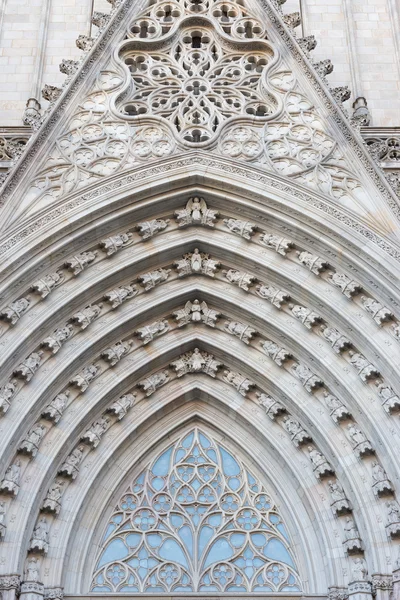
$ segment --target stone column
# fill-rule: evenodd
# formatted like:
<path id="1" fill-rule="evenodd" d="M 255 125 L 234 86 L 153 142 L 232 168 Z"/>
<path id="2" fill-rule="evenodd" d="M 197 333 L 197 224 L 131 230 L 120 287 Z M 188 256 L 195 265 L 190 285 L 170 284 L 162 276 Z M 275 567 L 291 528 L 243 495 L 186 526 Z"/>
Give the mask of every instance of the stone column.
<path id="1" fill-rule="evenodd" d="M 372 589 L 376 600 L 390 600 L 391 593 L 393 588 L 393 576 L 386 574 L 372 574 Z"/>
<path id="2" fill-rule="evenodd" d="M 349 600 L 372 600 L 372 587 L 370 582 L 363 580 L 354 581 L 349 583 L 348 590 Z"/>
<path id="3" fill-rule="evenodd" d="M 39 582 L 30 581 L 26 581 L 21 584 L 20 600 L 43 600 L 44 596 L 44 585 Z"/>
<path id="4" fill-rule="evenodd" d="M 0 591 L 2 600 L 15 600 L 19 593 L 20 587 L 20 576 L 16 574 L 9 575 L 4 575 L 0 576 Z"/>

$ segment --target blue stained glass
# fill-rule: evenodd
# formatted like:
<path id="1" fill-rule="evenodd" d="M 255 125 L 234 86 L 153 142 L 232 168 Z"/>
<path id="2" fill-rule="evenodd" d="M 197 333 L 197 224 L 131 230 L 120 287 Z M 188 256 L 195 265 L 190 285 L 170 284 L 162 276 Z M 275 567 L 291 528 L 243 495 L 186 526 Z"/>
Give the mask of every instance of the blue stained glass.
<path id="1" fill-rule="evenodd" d="M 214 449 L 209 449 L 206 453 L 209 458 L 214 462 L 217 463 L 217 455 Z"/>
<path id="2" fill-rule="evenodd" d="M 201 433 L 199 433 L 199 439 L 200 443 L 204 450 L 205 449 L 210 448 L 211 444 L 210 440 L 203 434 Z"/>
<path id="3" fill-rule="evenodd" d="M 159 550 L 159 556 L 164 559 L 169 560 L 176 562 L 185 567 L 188 568 L 187 560 L 181 548 L 175 540 L 171 538 L 167 538 L 162 545 Z"/>
<path id="4" fill-rule="evenodd" d="M 190 448 L 190 447 L 192 444 L 194 438 L 194 434 L 193 432 L 186 436 L 182 442 L 182 446 L 185 448 Z"/>
<path id="5" fill-rule="evenodd" d="M 221 454 L 223 471 L 226 476 L 240 475 L 240 466 L 230 453 L 229 453 L 221 447 L 219 447 Z"/>
<path id="6" fill-rule="evenodd" d="M 244 534 L 239 533 L 235 533 L 230 536 L 230 542 L 235 548 L 239 548 L 243 545 L 246 540 L 246 535 Z"/>
<path id="7" fill-rule="evenodd" d="M 289 539 L 289 538 L 286 530 L 284 525 L 282 523 L 278 523 L 280 524 L 277 524 L 277 528 L 288 541 Z"/>
<path id="8" fill-rule="evenodd" d="M 250 535 L 251 539 L 251 540 L 256 547 L 263 547 L 266 543 L 267 540 L 266 539 L 265 535 L 260 533 L 254 533 Z"/>
<path id="9" fill-rule="evenodd" d="M 106 586 L 96 586 L 92 588 L 92 591 L 97 592 L 103 593 L 106 592 L 111 592 L 111 588 L 110 588 Z"/>
<path id="10" fill-rule="evenodd" d="M 153 466 L 152 471 L 154 475 L 162 477 L 167 475 L 169 471 L 171 455 L 172 451 L 172 447 L 171 447 L 159 457 Z"/>
<path id="11" fill-rule="evenodd" d="M 132 534 L 127 535 L 125 539 L 126 543 L 130 548 L 134 548 L 138 546 L 141 540 L 142 536 L 140 534 L 130 533 Z"/>
<path id="12" fill-rule="evenodd" d="M 120 560 L 127 557 L 129 554 L 128 550 L 122 539 L 116 538 L 107 545 L 100 558 L 97 565 L 97 569 L 109 562 L 113 560 Z"/>
<path id="13" fill-rule="evenodd" d="M 234 477 L 230 477 L 232 478 L 229 478 L 228 483 L 229 487 L 234 491 L 238 490 L 238 487 L 239 489 L 241 481 Z"/>
<path id="14" fill-rule="evenodd" d="M 214 533 L 214 531 L 211 527 L 203 526 L 200 531 L 199 538 L 198 549 L 199 556 L 202 556 L 204 550 L 208 543 L 212 538 Z"/>
<path id="15" fill-rule="evenodd" d="M 164 487 L 164 481 L 162 478 L 156 477 L 158 478 L 154 478 L 152 482 L 152 486 L 153 486 L 155 490 L 159 491 L 160 490 Z"/>
<path id="16" fill-rule="evenodd" d="M 288 551 L 282 542 L 275 538 L 271 538 L 265 548 L 264 547 L 263 553 L 266 557 L 271 559 L 280 561 L 285 563 L 290 566 L 294 567 L 292 559 Z"/>
<path id="17" fill-rule="evenodd" d="M 217 539 L 211 547 L 205 559 L 204 568 L 216 562 L 226 560 L 233 556 L 233 551 L 229 543 L 223 538 L 219 538 L 221 539 Z"/>
<path id="18" fill-rule="evenodd" d="M 123 593 L 124 592 L 130 593 L 135 592 L 139 592 L 139 588 L 135 586 L 131 586 L 129 585 L 127 586 L 122 586 L 119 591 Z"/>
<path id="19" fill-rule="evenodd" d="M 160 545 L 162 540 L 162 536 L 158 534 L 149 534 L 146 539 L 147 539 L 147 542 L 151 548 L 156 548 Z"/>
<path id="20" fill-rule="evenodd" d="M 188 526 L 184 526 L 179 530 L 178 534 L 180 538 L 183 542 L 188 552 L 193 559 L 193 538 L 192 533 L 189 527 Z"/>

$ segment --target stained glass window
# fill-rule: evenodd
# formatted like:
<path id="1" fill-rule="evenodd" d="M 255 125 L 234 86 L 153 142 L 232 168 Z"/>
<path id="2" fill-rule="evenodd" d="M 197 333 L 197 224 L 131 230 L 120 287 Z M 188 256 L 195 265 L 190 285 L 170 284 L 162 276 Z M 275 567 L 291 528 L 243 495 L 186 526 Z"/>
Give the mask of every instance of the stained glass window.
<path id="1" fill-rule="evenodd" d="M 258 480 L 229 450 L 198 429 L 194 429 L 161 453 L 134 481 L 122 496 L 108 524 L 97 561 L 91 589 L 94 592 L 145 593 L 190 592 L 294 592 L 301 591 L 298 573 L 285 526 L 270 497 Z"/>

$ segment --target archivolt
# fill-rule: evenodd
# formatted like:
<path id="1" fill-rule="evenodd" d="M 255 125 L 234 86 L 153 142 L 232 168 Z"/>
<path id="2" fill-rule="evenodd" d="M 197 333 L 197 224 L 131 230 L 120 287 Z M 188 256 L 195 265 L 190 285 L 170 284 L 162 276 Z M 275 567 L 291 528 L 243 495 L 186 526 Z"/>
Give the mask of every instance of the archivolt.
<path id="1" fill-rule="evenodd" d="M 306 559 L 303 572 L 310 592 L 325 592 L 328 584 L 344 585 L 350 576 L 342 529 L 346 517 L 335 518 L 326 477 L 316 478 L 306 445 L 323 453 L 351 502 L 370 570 L 384 573 L 390 553 L 384 503 L 372 490 L 372 463 L 379 459 L 392 481 L 398 479 L 395 441 L 399 424 L 389 414 L 400 407 L 396 394 L 398 343 L 396 291 L 384 266 L 380 274 L 375 266 L 381 261 L 380 251 L 360 247 L 357 254 L 343 229 L 340 244 L 333 240 L 338 232 L 321 237 L 313 222 L 299 217 L 299 206 L 289 215 L 277 210 L 277 198 L 243 202 L 232 192 L 228 197 L 199 185 L 176 194 L 154 193 L 146 202 L 125 200 L 105 219 L 94 211 L 78 218 L 73 235 L 46 240 L 47 247 L 5 279 L 3 346 L 3 402 L 4 470 L 20 459 L 23 469 L 18 495 L 7 500 L 7 572 L 22 570 L 31 535 L 48 490 L 68 455 L 84 440 L 84 456 L 77 479 L 69 482 L 62 498 L 60 514 L 46 517 L 51 524 L 49 549 L 41 564 L 46 586 L 65 584 L 69 593 L 88 591 L 79 569 L 96 543 L 97 530 L 86 537 L 129 469 L 180 423 L 196 416 L 218 424 L 266 472 L 300 536 L 295 542 Z M 198 347 L 224 365 L 215 381 L 197 372 L 174 380 L 170 363 Z M 221 213 L 214 227 L 196 226 L 179 229 L 173 216 L 195 192 L 205 198 L 208 208 Z M 137 393 L 134 406 L 119 423 L 115 417 L 95 449 L 85 433 L 122 394 Z M 172 314 L 197 298 L 222 315 L 215 328 L 193 322 L 179 329 Z M 183 266 L 172 266 L 197 247 L 222 267 L 180 278 Z M 168 368 L 170 380 L 147 400 L 137 384 L 152 375 Z M 53 426 L 44 407 L 65 390 L 69 391 L 68 408 Z M 134 333 L 153 322 L 166 320 L 169 324 L 146 345 L 133 338 Z M 252 224 L 265 232 L 290 241 L 284 253 L 260 242 L 260 232 L 252 233 Z M 223 325 L 233 320 L 249 326 L 257 333 L 247 345 Z M 223 370 L 239 373 L 252 384 L 243 395 L 223 381 Z M 145 221 L 165 221 L 154 236 L 143 242 L 132 226 Z M 281 406 L 271 421 L 258 405 L 256 391 L 273 397 Z M 28 436 L 37 421 L 47 427 L 36 457 Z M 111 366 L 106 351 L 120 341 L 132 341 L 115 366 Z M 114 308 L 108 292 L 131 284 L 131 295 Z M 283 429 L 285 409 L 301 425 L 303 438 Z M 249 240 L 235 234 L 239 224 L 230 229 L 224 218 L 250 222 Z M 351 449 L 357 443 L 348 425 L 353 423 L 365 433 L 367 446 Z M 305 383 L 295 365 L 308 366 L 316 384 Z M 324 391 L 338 398 L 343 408 L 338 411 L 327 407 Z M 321 322 L 343 335 L 337 343 L 325 335 Z M 44 339 L 58 340 L 53 331 L 68 324 L 59 346 Z M 85 384 L 83 369 L 91 365 L 98 367 Z M 277 352 L 262 350 L 267 339 L 279 346 Z M 388 481 L 380 491 L 392 499 L 393 485 Z M 60 280 L 46 280 L 45 275 L 59 271 Z M 158 279 L 148 273 L 165 270 Z M 312 559 L 323 555 L 325 564 Z M 133 236 L 117 237 L 128 230 Z M 106 258 L 110 246 L 117 250 Z M 14 304 L 23 297 L 28 303 Z M 283 346 L 287 353 L 276 355 Z"/>

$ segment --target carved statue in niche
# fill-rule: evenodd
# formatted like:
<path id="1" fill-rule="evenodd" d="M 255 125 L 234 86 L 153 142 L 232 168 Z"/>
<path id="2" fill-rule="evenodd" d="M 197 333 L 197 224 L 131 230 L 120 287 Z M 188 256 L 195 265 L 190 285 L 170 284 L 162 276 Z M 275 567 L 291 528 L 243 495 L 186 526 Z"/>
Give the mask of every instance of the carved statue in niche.
<path id="1" fill-rule="evenodd" d="M 313 446 L 308 446 L 309 457 L 313 466 L 313 470 L 316 477 L 320 479 L 327 476 L 334 474 L 334 472 L 332 468 L 322 453 L 316 450 Z"/>
<path id="2" fill-rule="evenodd" d="M 43 351 L 40 351 L 31 353 L 14 371 L 14 375 L 28 382 L 30 381 L 40 366 L 43 355 Z"/>
<path id="3" fill-rule="evenodd" d="M 39 570 L 39 562 L 37 558 L 35 557 L 29 557 L 28 559 L 26 568 L 25 573 L 25 580 L 28 582 L 39 582 L 40 577 Z"/>
<path id="4" fill-rule="evenodd" d="M 322 317 L 312 310 L 307 308 L 300 305 L 288 305 L 291 309 L 292 313 L 306 328 L 311 330 L 317 324 L 322 322 Z"/>
<path id="5" fill-rule="evenodd" d="M 265 342 L 261 342 L 261 345 L 265 353 L 280 367 L 286 362 L 292 358 L 292 354 L 284 348 L 282 348 L 277 344 L 271 340 L 266 340 Z"/>
<path id="6" fill-rule="evenodd" d="M 93 364 L 83 368 L 77 375 L 70 380 L 71 384 L 77 386 L 82 393 L 86 391 L 91 383 L 100 372 L 100 367 Z"/>
<path id="7" fill-rule="evenodd" d="M 351 517 L 347 517 L 344 527 L 344 532 L 345 536 L 344 545 L 345 549 L 348 554 L 358 553 L 363 551 L 361 539 L 356 525 L 354 521 Z"/>
<path id="8" fill-rule="evenodd" d="M 391 538 L 395 538 L 399 537 L 400 533 L 400 506 L 396 500 L 386 502 L 387 512 L 387 521 L 386 530 L 388 534 Z"/>
<path id="9" fill-rule="evenodd" d="M 241 374 L 236 372 L 228 371 L 228 370 L 224 372 L 223 380 L 233 386 L 242 396 L 246 396 L 248 392 L 249 392 L 256 386 L 253 382 Z"/>
<path id="10" fill-rule="evenodd" d="M 37 292 L 43 299 L 47 297 L 50 293 L 64 281 L 65 277 L 63 271 L 56 271 L 56 272 L 48 274 L 44 276 L 40 279 L 36 281 L 32 284 L 31 289 L 33 292 Z"/>
<path id="11" fill-rule="evenodd" d="M 44 339 L 41 345 L 50 350 L 54 355 L 58 352 L 62 346 L 64 342 L 71 338 L 73 334 L 73 328 L 69 323 L 63 327 L 58 329 L 50 336 Z"/>
<path id="12" fill-rule="evenodd" d="M 102 307 L 102 303 L 98 303 L 100 304 L 91 305 L 74 314 L 71 320 L 76 323 L 82 330 L 86 329 L 94 320 L 98 318 L 101 312 Z"/>
<path id="13" fill-rule="evenodd" d="M 344 420 L 351 418 L 351 414 L 341 401 L 335 396 L 330 393 L 325 391 L 324 394 L 325 402 L 327 406 L 330 411 L 330 415 L 335 422 L 337 423 Z"/>
<path id="14" fill-rule="evenodd" d="M 226 332 L 237 337 L 246 344 L 249 344 L 253 337 L 257 334 L 256 330 L 249 326 L 243 323 L 235 321 L 225 321 L 224 328 Z"/>
<path id="15" fill-rule="evenodd" d="M 151 375 L 137 384 L 139 388 L 142 388 L 144 392 L 147 397 L 154 393 L 158 389 L 168 382 L 170 379 L 169 373 L 166 369 L 164 371 Z"/>
<path id="16" fill-rule="evenodd" d="M 48 491 L 46 496 L 43 502 L 42 510 L 58 515 L 60 511 L 61 507 L 61 500 L 64 489 L 66 482 L 61 480 L 57 479 L 51 486 Z"/>
<path id="17" fill-rule="evenodd" d="M 368 572 L 365 560 L 363 558 L 359 557 L 359 558 L 354 559 L 352 563 L 352 573 L 353 581 L 366 581 L 367 579 Z"/>
<path id="18" fill-rule="evenodd" d="M 316 388 L 323 386 L 323 382 L 305 365 L 300 363 L 295 363 L 291 368 L 291 370 L 295 376 L 299 379 L 303 386 L 309 393 L 313 393 Z"/>
<path id="19" fill-rule="evenodd" d="M 344 336 L 336 329 L 332 327 L 321 326 L 321 330 L 324 338 L 329 342 L 333 350 L 338 354 L 345 350 L 346 350 L 352 346 L 352 344 L 349 339 Z"/>
<path id="20" fill-rule="evenodd" d="M 382 496 L 393 493 L 393 488 L 391 483 L 384 468 L 376 460 L 372 462 L 372 476 L 373 486 L 374 493 L 378 496 Z"/>
<path id="21" fill-rule="evenodd" d="M 168 321 L 165 319 L 153 322 L 150 325 L 139 328 L 135 333 L 145 345 L 152 341 L 154 338 L 159 336 L 169 331 L 170 327 Z"/>
<path id="22" fill-rule="evenodd" d="M 346 297 L 351 298 L 359 294 L 362 290 L 362 286 L 356 282 L 352 280 L 346 275 L 341 273 L 335 272 L 331 272 L 329 276 L 328 281 L 341 290 L 341 291 Z"/>
<path id="23" fill-rule="evenodd" d="M 27 296 L 19 299 L 13 302 L 8 306 L 3 309 L 0 313 L 0 319 L 3 319 L 13 326 L 18 322 L 25 312 L 29 309 L 30 305 L 31 297 Z"/>
<path id="24" fill-rule="evenodd" d="M 386 384 L 383 382 L 378 384 L 378 394 L 382 402 L 382 405 L 386 412 L 392 412 L 400 410 L 400 399 L 398 395 L 396 395 L 394 391 Z"/>
<path id="25" fill-rule="evenodd" d="M 264 393 L 256 392 L 256 396 L 260 405 L 264 408 L 267 415 L 273 420 L 278 416 L 287 412 L 285 408 L 278 402 L 272 397 Z"/>
<path id="26" fill-rule="evenodd" d="M 19 448 L 19 451 L 29 455 L 35 457 L 38 452 L 39 446 L 47 430 L 45 426 L 38 422 L 29 432 L 26 438 L 24 439 Z"/>
<path id="27" fill-rule="evenodd" d="M 233 284 L 246 291 L 249 291 L 249 289 L 258 279 L 252 275 L 247 273 L 243 273 L 237 270 L 233 269 L 228 270 L 224 270 L 223 274 L 228 281 Z"/>
<path id="28" fill-rule="evenodd" d="M 115 344 L 101 353 L 101 357 L 108 362 L 111 366 L 115 366 L 123 357 L 127 355 L 132 345 L 131 340 L 126 342 L 119 342 Z"/>
<path id="29" fill-rule="evenodd" d="M 42 417 L 51 421 L 55 424 L 59 422 L 67 404 L 70 396 L 70 390 L 65 390 L 65 391 L 57 395 L 48 406 L 44 409 L 42 413 Z"/>
<path id="30" fill-rule="evenodd" d="M 288 432 L 293 443 L 297 446 L 307 443 L 311 441 L 311 437 L 301 425 L 299 422 L 294 419 L 289 415 L 286 415 L 283 420 L 283 425 L 284 429 Z"/>
<path id="31" fill-rule="evenodd" d="M 75 479 L 79 472 L 79 466 L 83 458 L 84 452 L 84 445 L 80 445 L 73 450 L 61 467 L 58 474 Z"/>
<path id="32" fill-rule="evenodd" d="M 334 512 L 338 515 L 346 514 L 351 511 L 351 507 L 349 502 L 345 494 L 343 489 L 337 481 L 329 481 L 328 484 L 331 495 L 332 501 L 331 505 Z"/>
<path id="33" fill-rule="evenodd" d="M 49 526 L 46 517 L 41 517 L 36 526 L 33 532 L 32 537 L 30 543 L 29 549 L 39 552 L 48 553 L 49 545 Z"/>
<path id="34" fill-rule="evenodd" d="M 146 291 L 150 290 L 161 283 L 167 280 L 172 269 L 159 269 L 157 270 L 151 271 L 140 276 L 137 278 Z"/>
<path id="35" fill-rule="evenodd" d="M 0 390 L 0 413 L 5 414 L 9 408 L 11 403 L 11 399 L 12 399 L 14 395 L 16 390 L 17 381 L 16 379 L 12 379 L 6 383 Z"/>
<path id="36" fill-rule="evenodd" d="M 162 231 L 167 227 L 170 220 L 168 219 L 154 219 L 152 220 L 138 223 L 136 228 L 143 241 L 149 239 L 158 233 Z"/>
<path id="37" fill-rule="evenodd" d="M 271 285 L 259 284 L 256 288 L 256 294 L 261 297 L 268 300 L 271 304 L 280 309 L 284 303 L 288 302 L 290 298 L 289 294 L 286 293 Z"/>
<path id="38" fill-rule="evenodd" d="M 132 244 L 132 233 L 121 233 L 107 238 L 100 241 L 100 247 L 106 252 L 106 256 L 110 257 L 121 249 L 126 247 Z"/>
<path id="39" fill-rule="evenodd" d="M 18 458 L 16 461 L 9 466 L 6 472 L 3 480 L 0 486 L 0 491 L 4 493 L 9 493 L 15 496 L 18 494 L 20 481 L 21 471 L 21 462 Z"/>
<path id="40" fill-rule="evenodd" d="M 137 286 L 131 285 L 126 285 L 114 289 L 104 295 L 104 299 L 111 304 L 111 308 L 114 309 L 121 305 L 125 301 L 132 298 L 138 294 L 138 290 Z"/>
<path id="41" fill-rule="evenodd" d="M 350 350 L 349 352 L 350 360 L 351 364 L 356 368 L 361 379 L 365 382 L 378 378 L 380 375 L 379 373 L 372 363 L 371 363 L 361 354 Z"/>
<path id="42" fill-rule="evenodd" d="M 300 262 L 310 270 L 313 274 L 319 275 L 325 270 L 329 267 L 329 264 L 324 260 L 317 256 L 305 251 L 301 251 L 303 252 L 298 252 L 298 258 Z"/>
<path id="43" fill-rule="evenodd" d="M 0 501 L 0 540 L 4 538 L 6 531 L 6 505 L 4 501 Z"/>
<path id="44" fill-rule="evenodd" d="M 180 228 L 181 227 L 192 225 L 205 225 L 210 227 L 214 227 L 214 222 L 218 216 L 218 212 L 208 208 L 204 199 L 196 196 L 189 199 L 184 209 L 176 210 L 175 215 L 176 219 Z"/>
<path id="45" fill-rule="evenodd" d="M 357 427 L 356 427 L 354 423 L 350 423 L 347 427 L 350 437 L 353 443 L 353 448 L 355 452 L 358 457 L 363 457 L 375 453 L 369 441 L 366 437 L 364 433 Z"/>
<path id="46" fill-rule="evenodd" d="M 188 373 L 198 373 L 202 372 L 215 378 L 218 370 L 222 365 L 215 360 L 213 356 L 205 352 L 201 352 L 198 347 L 194 349 L 194 350 L 185 354 L 180 356 L 177 360 L 173 361 L 171 365 L 179 378 Z"/>
<path id="47" fill-rule="evenodd" d="M 295 246 L 294 242 L 290 240 L 280 236 L 272 234 L 264 234 L 260 236 L 260 242 L 264 245 L 274 250 L 279 254 L 285 257 Z"/>
<path id="48" fill-rule="evenodd" d="M 115 413 L 113 414 L 121 421 L 133 405 L 135 400 L 136 394 L 130 393 L 122 396 L 107 409 L 108 412 Z"/>
<path id="49" fill-rule="evenodd" d="M 99 445 L 102 437 L 109 427 L 111 422 L 109 418 L 102 416 L 101 418 L 94 422 L 92 426 L 85 432 L 81 439 L 88 444 L 95 448 Z"/>
<path id="50" fill-rule="evenodd" d="M 257 226 L 253 223 L 246 221 L 239 220 L 231 218 L 228 218 L 223 221 L 227 228 L 234 233 L 247 240 L 250 240 L 252 235 L 256 232 Z"/>
<path id="51" fill-rule="evenodd" d="M 202 274 L 213 278 L 217 269 L 221 266 L 218 261 L 211 259 L 207 253 L 201 253 L 197 247 L 193 252 L 184 255 L 183 258 L 175 262 L 174 265 L 178 272 L 179 277 L 186 276 L 192 274 Z"/>
<path id="52" fill-rule="evenodd" d="M 367 312 L 369 313 L 377 324 L 380 325 L 385 322 L 393 319 L 393 313 L 377 301 L 373 299 L 363 295 L 361 298 L 362 303 Z"/>
<path id="53" fill-rule="evenodd" d="M 97 254 L 96 250 L 95 252 L 90 251 L 88 252 L 84 252 L 80 254 L 74 256 L 70 259 L 65 262 L 65 267 L 71 271 L 74 276 L 76 276 L 84 270 L 96 259 Z"/>
<path id="54" fill-rule="evenodd" d="M 210 309 L 204 300 L 201 304 L 199 300 L 196 299 L 192 302 L 188 301 L 183 309 L 179 309 L 173 313 L 173 315 L 177 321 L 179 328 L 190 323 L 199 323 L 201 322 L 211 327 L 215 327 L 216 322 L 220 315 L 217 311 Z"/>

